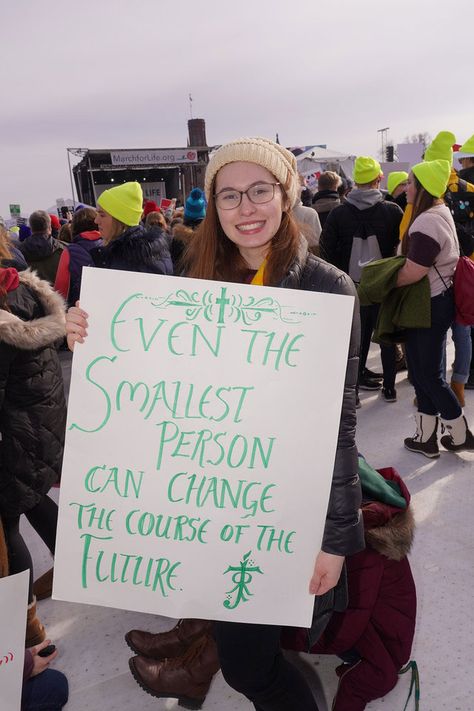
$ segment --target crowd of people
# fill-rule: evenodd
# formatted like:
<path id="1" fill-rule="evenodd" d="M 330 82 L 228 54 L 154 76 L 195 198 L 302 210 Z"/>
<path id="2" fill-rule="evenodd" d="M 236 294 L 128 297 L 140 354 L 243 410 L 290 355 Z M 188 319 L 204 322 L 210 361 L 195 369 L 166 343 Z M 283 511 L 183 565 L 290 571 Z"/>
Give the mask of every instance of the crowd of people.
<path id="1" fill-rule="evenodd" d="M 206 172 L 204 190 L 193 188 L 182 207 L 161 208 L 153 201 L 144 201 L 140 184 L 131 181 L 101 192 L 96 207 L 80 205 L 61 222 L 58 217 L 37 209 L 18 230 L 0 230 L 0 576 L 29 570 L 29 582 L 23 703 L 25 711 L 62 709 L 68 697 L 65 675 L 48 668 L 57 651 L 46 658 L 38 654 L 48 643 L 36 602 L 51 595 L 53 569 L 34 582 L 33 561 L 18 526 L 23 513 L 54 556 L 58 509 L 48 492 L 60 479 L 66 411 L 58 349 L 84 343 L 89 318 L 78 303 L 83 266 L 190 277 L 354 296 L 354 309 L 334 470 L 324 535 L 307 588 L 315 600 L 311 644 L 301 645 L 299 634 L 277 626 L 181 619 L 170 632 L 155 634 L 131 629 L 125 640 L 135 654 L 129 667 L 138 685 L 156 697 L 175 697 L 190 707 L 200 708 L 219 667 L 229 685 L 247 697 L 259 711 L 318 711 L 308 683 L 282 653 L 282 646 L 341 656 L 340 681 L 333 707 L 334 711 L 362 711 L 368 702 L 387 693 L 396 684 L 398 672 L 409 659 L 415 624 L 416 593 L 407 558 L 413 533 L 409 491 L 395 472 L 376 472 L 359 457 L 356 442 L 356 408 L 361 406 L 359 390 L 379 391 L 385 403 L 397 401 L 396 373 L 403 368 L 414 388 L 416 432 L 402 443 L 411 452 L 435 459 L 444 449 L 453 452 L 474 451 L 474 438 L 463 410 L 466 388 L 474 387 L 473 324 L 458 322 L 453 287 L 459 256 L 474 257 L 474 209 L 469 207 L 470 194 L 474 195 L 474 135 L 458 150 L 463 170 L 453 170 L 453 133 L 441 131 L 409 173 L 398 171 L 388 174 L 387 191 L 381 191 L 382 170 L 375 157 L 357 157 L 351 181 L 333 171 L 321 172 L 314 195 L 305 187 L 292 152 L 265 138 L 242 138 L 220 147 L 211 157 Z M 386 578 L 371 600 L 369 617 L 361 627 L 358 611 L 369 604 L 360 598 L 360 578 L 378 566 Z M 456 351 L 451 380 L 447 383 L 446 336 L 451 328 Z M 367 359 L 372 339 L 380 345 L 381 373 L 368 370 Z M 377 618 L 377 660 L 367 642 L 368 624 Z M 396 585 L 397 611 L 381 597 Z"/>

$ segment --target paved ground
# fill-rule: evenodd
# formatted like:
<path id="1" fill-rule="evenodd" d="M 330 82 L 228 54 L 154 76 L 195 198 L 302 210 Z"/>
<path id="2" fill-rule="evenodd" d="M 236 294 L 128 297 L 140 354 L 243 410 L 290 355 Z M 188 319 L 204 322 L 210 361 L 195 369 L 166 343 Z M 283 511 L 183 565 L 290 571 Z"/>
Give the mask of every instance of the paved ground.
<path id="1" fill-rule="evenodd" d="M 383 403 L 378 394 L 362 393 L 363 406 L 358 412 L 358 447 L 374 467 L 396 466 L 410 489 L 417 522 L 417 533 L 411 561 L 418 592 L 418 623 L 412 658 L 417 660 L 421 671 L 421 711 L 470 711 L 473 707 L 471 678 L 468 671 L 468 664 L 474 653 L 472 604 L 474 545 L 473 507 L 474 497 L 474 453 L 456 455 L 444 452 L 439 460 L 431 461 L 402 449 L 403 438 L 414 433 L 412 398 L 413 391 L 402 373 L 398 385 L 399 402 L 391 404 Z M 123 711 L 134 708 L 143 711 L 166 711 L 178 708 L 175 700 L 157 700 L 143 692 L 135 683 L 128 671 L 129 650 L 123 639 L 125 632 L 134 627 L 159 631 L 173 626 L 169 619 L 111 609 L 48 600 L 40 603 L 40 613 L 50 635 L 58 644 L 61 653 L 55 665 L 69 676 L 71 695 L 67 711 Z M 337 658 L 301 655 L 298 659 L 313 686 L 321 711 L 329 711 L 336 684 L 335 669 Z M 215 679 L 203 708 L 210 711 L 250 711 L 251 705 L 227 686 L 219 673 Z M 410 680 L 402 678 L 394 691 L 386 697 L 369 705 L 367 711 L 403 711 Z M 51 566 L 49 554 L 26 523 L 25 529 L 35 561 L 37 575 Z M 466 414 L 474 424 L 474 390 L 467 393 Z M 368 367 L 379 368 L 377 353 L 373 348 Z M 63 371 L 68 375 L 69 357 L 63 354 Z M 450 344 L 448 362 L 452 354 Z"/>

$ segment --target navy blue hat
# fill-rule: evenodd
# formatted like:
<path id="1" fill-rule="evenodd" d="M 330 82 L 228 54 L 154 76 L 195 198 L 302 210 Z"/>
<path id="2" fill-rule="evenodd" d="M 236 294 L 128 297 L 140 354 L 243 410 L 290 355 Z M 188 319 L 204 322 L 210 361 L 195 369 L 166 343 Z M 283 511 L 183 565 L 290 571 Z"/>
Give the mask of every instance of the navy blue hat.
<path id="1" fill-rule="evenodd" d="M 29 226 L 25 224 L 20 224 L 19 229 L 19 239 L 20 241 L 24 241 L 25 239 L 31 235 L 31 230 Z"/>
<path id="2" fill-rule="evenodd" d="M 186 200 L 184 212 L 184 222 L 199 222 L 203 220 L 206 214 L 206 203 L 204 193 L 200 188 L 194 188 Z"/>

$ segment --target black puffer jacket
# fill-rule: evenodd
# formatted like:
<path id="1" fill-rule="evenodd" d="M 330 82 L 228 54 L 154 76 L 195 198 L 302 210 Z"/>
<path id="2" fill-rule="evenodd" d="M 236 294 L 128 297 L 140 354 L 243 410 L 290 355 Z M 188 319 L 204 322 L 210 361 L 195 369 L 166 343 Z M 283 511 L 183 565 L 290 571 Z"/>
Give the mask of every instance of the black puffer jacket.
<path id="1" fill-rule="evenodd" d="M 102 247 L 91 250 L 91 255 L 95 266 L 112 269 L 170 275 L 173 274 L 173 267 L 169 251 L 167 239 L 165 233 L 156 226 L 147 232 L 142 225 L 137 225 L 129 228 L 117 238 Z"/>
<path id="2" fill-rule="evenodd" d="M 20 285 L 8 294 L 8 302 L 11 312 L 0 309 L 0 430 L 2 437 L 0 444 L 0 515 L 5 516 L 17 516 L 35 506 L 59 476 L 62 460 L 66 413 L 62 374 L 55 343 L 65 335 L 64 303 L 46 282 L 27 269 L 19 274 Z"/>
<path id="3" fill-rule="evenodd" d="M 358 300 L 353 282 L 347 275 L 320 259 L 308 253 L 307 245 L 302 240 L 298 257 L 279 287 L 329 293 L 351 295 L 355 296 L 355 303 L 349 349 L 339 432 L 331 490 L 322 548 L 325 552 L 338 555 L 351 555 L 364 549 L 364 529 L 359 510 L 361 502 L 361 490 L 358 472 L 358 454 L 355 442 L 356 418 L 356 397 L 355 392 L 358 370 L 360 331 Z"/>
<path id="4" fill-rule="evenodd" d="M 52 285 L 54 284 L 59 263 L 62 252 L 65 246 L 63 243 L 49 235 L 37 233 L 33 233 L 27 237 L 24 241 L 19 244 L 19 248 L 23 255 L 28 265 L 37 272 L 40 278 L 46 280 Z"/>

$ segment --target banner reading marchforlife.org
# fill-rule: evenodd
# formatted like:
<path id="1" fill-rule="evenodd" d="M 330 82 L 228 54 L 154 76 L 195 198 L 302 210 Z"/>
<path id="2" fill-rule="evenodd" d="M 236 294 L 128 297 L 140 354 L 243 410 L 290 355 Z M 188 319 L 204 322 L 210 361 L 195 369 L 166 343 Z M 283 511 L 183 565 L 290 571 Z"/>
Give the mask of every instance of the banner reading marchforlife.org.
<path id="1" fill-rule="evenodd" d="M 89 268 L 84 270 L 80 305 L 89 313 L 89 334 L 84 345 L 76 346 L 73 363 L 55 566 L 54 598 L 164 614 L 173 618 L 189 617 L 309 626 L 314 602 L 307 590 L 321 542 L 334 462 L 349 338 L 354 302 L 353 297 Z"/>

